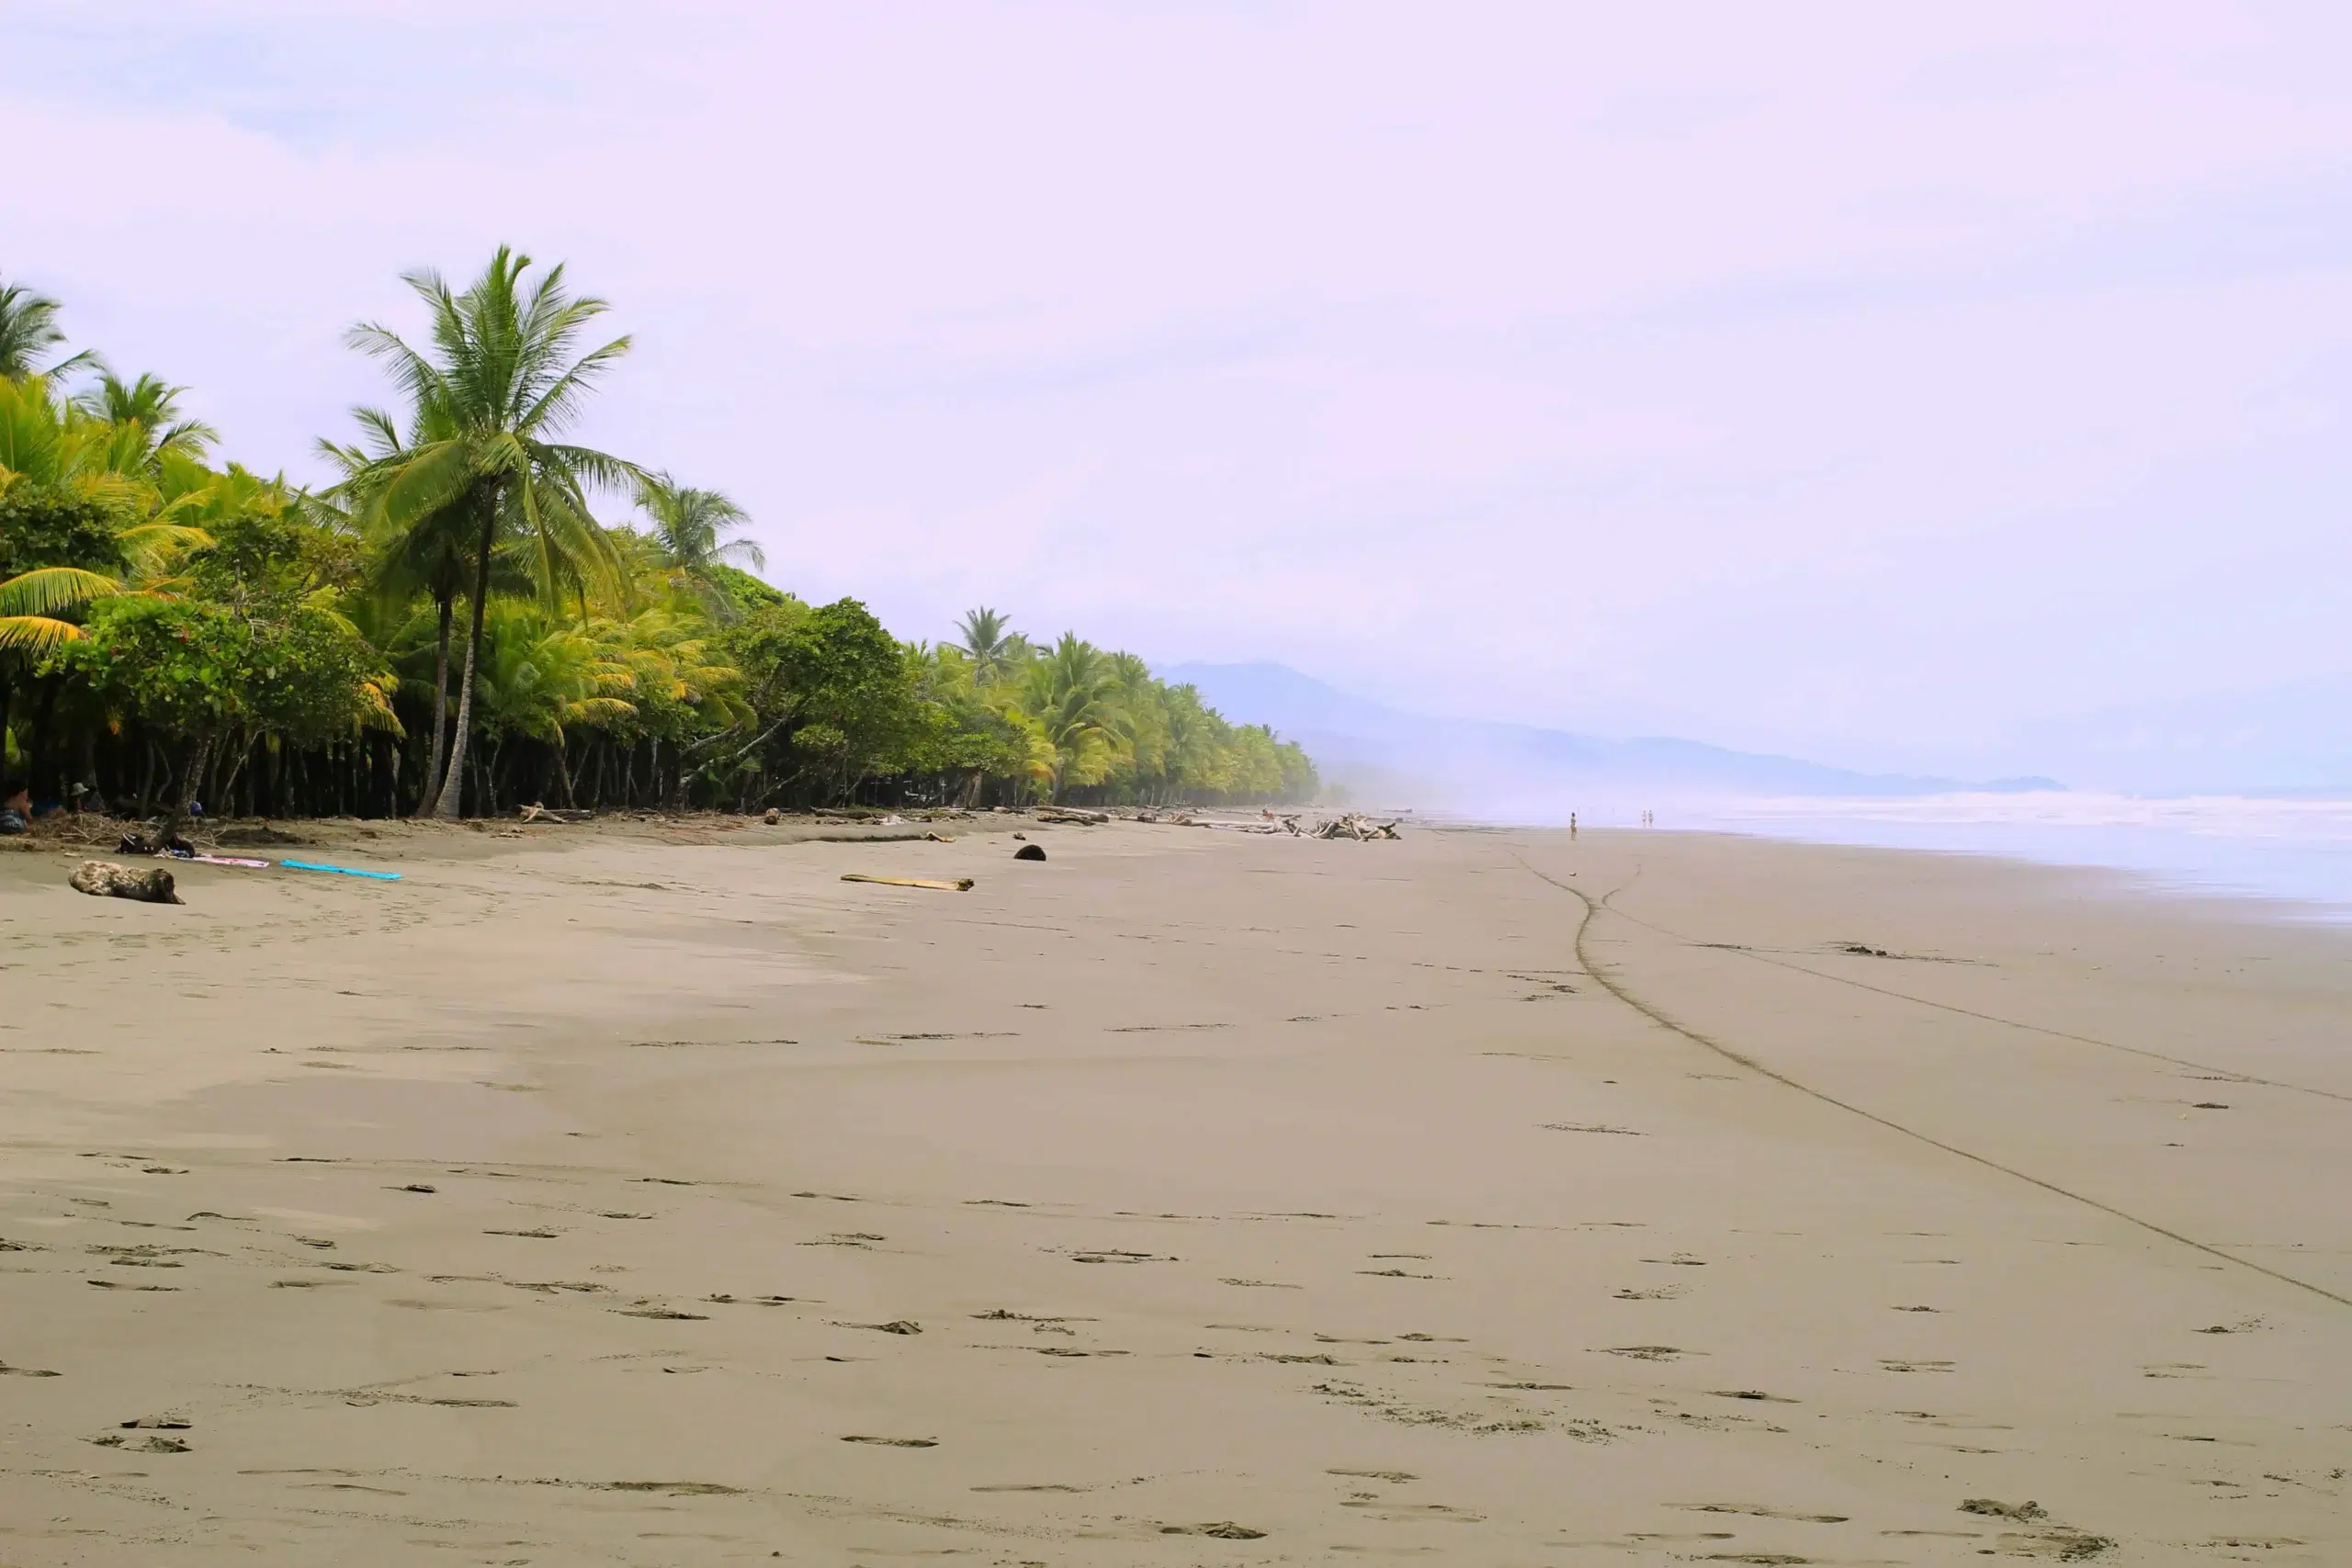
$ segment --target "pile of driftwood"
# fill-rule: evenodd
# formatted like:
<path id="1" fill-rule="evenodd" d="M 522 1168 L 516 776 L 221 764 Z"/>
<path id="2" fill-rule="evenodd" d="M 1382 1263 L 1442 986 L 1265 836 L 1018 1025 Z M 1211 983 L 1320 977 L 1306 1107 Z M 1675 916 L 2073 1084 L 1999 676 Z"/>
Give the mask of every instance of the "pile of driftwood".
<path id="1" fill-rule="evenodd" d="M 1317 821 L 1312 827 L 1303 826 L 1303 817 L 1296 814 L 1277 815 L 1271 810 L 1261 811 L 1260 821 L 1217 821 L 1182 811 L 1163 814 L 1148 808 L 1136 813 L 1134 820 L 1258 835 L 1289 835 L 1295 837 L 1363 841 L 1401 840 L 1398 818 L 1381 823 L 1353 813 Z"/>
<path id="2" fill-rule="evenodd" d="M 1327 840 L 1352 839 L 1358 841 L 1369 841 L 1378 840 L 1398 840 L 1402 836 L 1397 830 L 1399 818 L 1380 823 L 1353 813 L 1325 820 L 1307 831 L 1306 836 Z M 1296 818 L 1285 819 L 1295 824 Z M 1298 831 L 1294 824 L 1292 830 Z"/>

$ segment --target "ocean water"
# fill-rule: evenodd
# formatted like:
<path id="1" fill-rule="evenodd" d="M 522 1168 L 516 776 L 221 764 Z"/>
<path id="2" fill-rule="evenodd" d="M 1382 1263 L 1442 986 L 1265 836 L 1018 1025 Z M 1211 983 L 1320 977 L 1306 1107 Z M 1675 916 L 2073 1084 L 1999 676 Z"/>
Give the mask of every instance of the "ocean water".
<path id="1" fill-rule="evenodd" d="M 1808 841 L 1981 854 L 2121 871 L 2159 890 L 2281 900 L 2299 907 L 2281 913 L 2335 921 L 2352 921 L 2352 799 L 2206 796 L 2157 798 L 2073 792 L 1966 794 L 1907 798 L 1790 798 L 1660 805 L 1657 828 L 1703 829 Z"/>

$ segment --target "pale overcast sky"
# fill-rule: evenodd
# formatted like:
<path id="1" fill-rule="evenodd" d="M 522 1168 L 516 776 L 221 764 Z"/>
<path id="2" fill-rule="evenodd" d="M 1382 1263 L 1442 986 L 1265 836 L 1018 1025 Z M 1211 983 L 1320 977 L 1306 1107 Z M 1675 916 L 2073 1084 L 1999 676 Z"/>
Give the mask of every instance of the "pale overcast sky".
<path id="1" fill-rule="evenodd" d="M 979 602 L 1165 661 L 1274 660 L 1405 706 L 1623 733 L 1673 733 L 1860 765 L 2033 765 L 2012 743 L 2086 711 L 2352 674 L 2352 457 L 2345 443 L 2352 327 L 2352 9 L 2341 6 L 891 5 L 0 4 L 0 135 L 16 152 L 0 191 L 0 274 L 62 297 L 75 341 L 181 383 L 248 465 L 310 475 L 309 445 L 385 389 L 339 337 L 356 317 L 415 321 L 396 275 L 422 264 L 467 276 L 502 239 L 569 267 L 639 342 L 584 435 L 746 503 L 779 582 L 809 598 L 863 597 L 902 636 L 936 637 Z"/>

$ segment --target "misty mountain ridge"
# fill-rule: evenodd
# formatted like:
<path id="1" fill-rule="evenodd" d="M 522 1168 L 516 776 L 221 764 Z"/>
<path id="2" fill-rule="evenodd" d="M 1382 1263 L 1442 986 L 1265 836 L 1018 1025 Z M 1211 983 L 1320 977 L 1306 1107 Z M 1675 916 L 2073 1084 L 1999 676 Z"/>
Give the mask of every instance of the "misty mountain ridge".
<path id="1" fill-rule="evenodd" d="M 1170 682 L 1191 682 L 1228 721 L 1265 725 L 1305 748 L 1325 779 L 1366 802 L 1425 805 L 1476 811 L 1603 809 L 1657 798 L 1737 795 L 1917 796 L 1967 791 L 2025 792 L 2065 787 L 2041 776 L 1972 782 L 1933 775 L 1863 773 L 1783 756 L 1745 752 L 1683 739 L 1646 738 L 1614 740 L 1524 724 L 1434 717 L 1405 712 L 1342 691 L 1280 663 L 1194 663 L 1175 665 L 1160 672 Z"/>

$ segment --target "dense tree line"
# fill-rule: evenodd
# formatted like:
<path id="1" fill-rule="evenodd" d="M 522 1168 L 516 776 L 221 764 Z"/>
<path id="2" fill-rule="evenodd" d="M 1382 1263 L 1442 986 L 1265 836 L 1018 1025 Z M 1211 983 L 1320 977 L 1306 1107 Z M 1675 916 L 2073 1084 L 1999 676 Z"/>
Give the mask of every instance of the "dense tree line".
<path id="1" fill-rule="evenodd" d="M 354 438 L 319 443 L 336 479 L 307 490 L 214 457 L 217 434 L 182 412 L 185 390 L 148 375 L 126 381 L 87 353 L 63 359 L 55 303 L 21 287 L 0 287 L 0 744 L 6 775 L 40 801 L 101 803 L 134 815 L 455 815 L 506 813 L 521 803 L 663 809 L 1032 801 L 1237 803 L 1308 798 L 1317 783 L 1305 753 L 1261 728 L 1228 724 L 1189 686 L 1164 684 L 1134 655 L 1104 651 L 1071 634 L 1035 644 L 989 608 L 964 616 L 953 641 L 901 643 L 854 599 L 812 606 L 752 574 L 765 565 L 727 496 L 567 439 L 586 400 L 630 347 L 626 336 L 583 347 L 605 305 L 504 250 L 462 290 L 426 272 L 407 278 L 429 312 L 422 346 L 369 323 L 350 339 L 391 372 L 398 408 L 356 410 Z M 618 498 L 632 523 L 601 521 L 594 502 Z"/>

